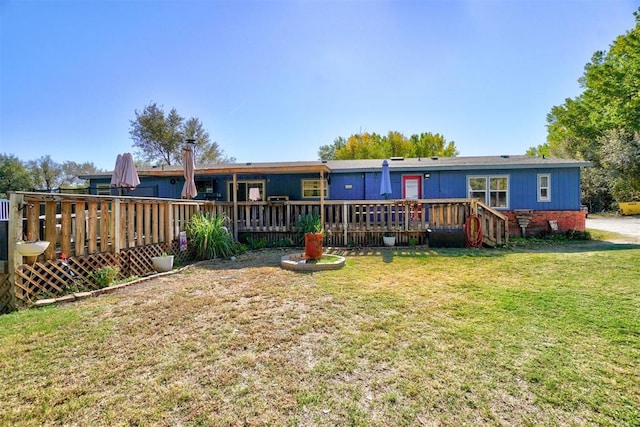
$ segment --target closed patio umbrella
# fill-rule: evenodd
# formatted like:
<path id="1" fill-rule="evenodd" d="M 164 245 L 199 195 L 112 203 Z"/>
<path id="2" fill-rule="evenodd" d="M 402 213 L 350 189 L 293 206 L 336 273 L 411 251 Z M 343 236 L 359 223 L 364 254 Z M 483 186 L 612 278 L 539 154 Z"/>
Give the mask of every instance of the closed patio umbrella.
<path id="1" fill-rule="evenodd" d="M 384 160 L 382 164 L 381 184 L 380 191 L 380 195 L 387 199 L 388 199 L 392 192 L 390 177 L 389 165 L 387 160 Z"/>
<path id="2" fill-rule="evenodd" d="M 116 187 L 120 187 L 120 183 L 122 179 L 122 155 L 118 154 L 111 179 L 110 186 L 116 188 Z"/>
<path id="3" fill-rule="evenodd" d="M 139 177 L 135 165 L 132 154 L 130 153 L 125 153 L 123 154 L 118 154 L 111 180 L 110 186 L 118 189 L 120 195 L 122 191 L 122 188 L 133 189 L 137 187 L 140 183 Z"/>
<path id="4" fill-rule="evenodd" d="M 195 166 L 193 153 L 192 144 L 187 144 L 187 146 L 183 148 L 183 172 L 185 180 L 181 195 L 182 199 L 191 199 L 196 197 L 198 193 L 194 182 Z"/>
<path id="5" fill-rule="evenodd" d="M 131 189 L 135 189 L 140 183 L 139 177 L 136 169 L 135 164 L 133 157 L 131 153 L 124 153 L 122 156 L 122 175 L 120 185 L 120 187 Z"/>

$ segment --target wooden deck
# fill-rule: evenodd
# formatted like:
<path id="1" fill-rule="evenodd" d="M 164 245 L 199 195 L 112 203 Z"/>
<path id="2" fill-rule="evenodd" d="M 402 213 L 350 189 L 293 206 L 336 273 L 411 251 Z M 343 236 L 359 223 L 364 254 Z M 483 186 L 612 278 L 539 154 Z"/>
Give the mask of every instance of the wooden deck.
<path id="1" fill-rule="evenodd" d="M 331 246 L 381 246 L 383 234 L 394 234 L 398 245 L 411 243 L 425 244 L 429 230 L 463 230 L 466 219 L 475 214 L 480 218 L 483 232 L 483 243 L 488 246 L 508 244 L 508 220 L 504 215 L 473 199 L 348 201 L 316 201 L 228 202 L 190 201 L 170 199 L 16 192 L 10 195 L 9 212 L 9 247 L 8 273 L 0 278 L 0 313 L 21 305 L 28 305 L 37 299 L 50 297 L 64 290 L 65 283 L 72 279 L 89 281 L 91 270 L 107 265 L 116 265 L 126 270 L 123 275 L 145 275 L 153 272 L 149 258 L 164 252 L 176 252 L 179 233 L 184 230 L 192 215 L 199 211 L 225 216 L 227 225 L 236 238 L 294 239 L 298 232 L 296 224 L 300 215 L 315 213 L 322 217 L 325 230 L 325 244 Z M 40 257 L 23 258 L 16 250 L 13 243 L 24 238 L 52 242 Z M 59 257 L 64 253 L 74 264 L 73 274 L 60 266 Z"/>

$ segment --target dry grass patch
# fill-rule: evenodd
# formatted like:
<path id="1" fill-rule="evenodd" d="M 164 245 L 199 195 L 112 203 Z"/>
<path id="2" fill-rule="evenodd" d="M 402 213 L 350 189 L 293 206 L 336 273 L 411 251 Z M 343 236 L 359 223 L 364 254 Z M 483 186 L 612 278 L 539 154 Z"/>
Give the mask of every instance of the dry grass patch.
<path id="1" fill-rule="evenodd" d="M 637 286 L 640 262 L 640 248 L 582 245 L 571 251 L 426 251 L 380 250 L 347 254 L 347 267 L 338 271 L 304 274 L 279 269 L 280 250 L 244 254 L 236 261 L 216 261 L 85 302 L 0 316 L 0 380 L 3 386 L 0 424 L 161 425 L 346 425 L 577 424 L 631 425 L 640 423 L 638 410 L 640 399 L 640 292 Z"/>

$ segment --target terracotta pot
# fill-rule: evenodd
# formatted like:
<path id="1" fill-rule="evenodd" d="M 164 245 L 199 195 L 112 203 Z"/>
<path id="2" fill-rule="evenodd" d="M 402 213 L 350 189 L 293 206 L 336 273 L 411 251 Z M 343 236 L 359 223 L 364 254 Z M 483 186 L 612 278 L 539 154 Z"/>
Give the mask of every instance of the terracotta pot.
<path id="1" fill-rule="evenodd" d="M 323 233 L 305 233 L 305 258 L 312 260 L 317 260 L 322 257 L 323 247 Z"/>

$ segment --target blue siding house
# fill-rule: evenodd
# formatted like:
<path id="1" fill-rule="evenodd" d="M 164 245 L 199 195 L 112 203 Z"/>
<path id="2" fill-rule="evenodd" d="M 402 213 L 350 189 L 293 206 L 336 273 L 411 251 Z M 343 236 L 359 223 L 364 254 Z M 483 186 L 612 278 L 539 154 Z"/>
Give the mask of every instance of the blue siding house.
<path id="1" fill-rule="evenodd" d="M 531 229 L 544 231 L 553 223 L 560 230 L 572 229 L 584 230 L 584 215 L 580 200 L 580 168 L 591 166 L 589 162 L 565 159 L 545 158 L 517 155 L 501 156 L 406 158 L 388 158 L 392 192 L 388 199 L 445 199 L 476 198 L 510 218 L 510 234 L 519 235 L 518 219 L 526 215 L 531 225 Z M 237 201 L 318 200 L 324 190 L 323 200 L 381 200 L 380 188 L 383 160 L 368 160 L 342 160 L 298 162 L 220 164 L 196 167 L 197 199 L 233 201 L 233 184 L 235 179 Z M 132 191 L 124 190 L 123 195 L 180 198 L 184 180 L 181 166 L 166 166 L 138 170 L 141 185 Z M 91 194 L 115 194 L 123 190 L 109 188 L 111 172 L 82 177 L 90 180 Z"/>

